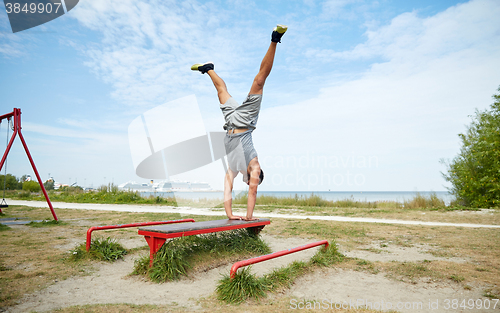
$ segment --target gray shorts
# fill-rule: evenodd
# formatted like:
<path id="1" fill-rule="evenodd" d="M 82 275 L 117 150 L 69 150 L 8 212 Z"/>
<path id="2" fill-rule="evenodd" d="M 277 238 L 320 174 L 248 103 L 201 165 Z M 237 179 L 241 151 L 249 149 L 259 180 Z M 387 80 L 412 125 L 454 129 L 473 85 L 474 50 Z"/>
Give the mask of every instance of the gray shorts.
<path id="1" fill-rule="evenodd" d="M 262 94 L 249 94 L 240 106 L 236 100 L 235 101 L 232 97 L 227 100 L 226 103 L 220 105 L 225 121 L 224 129 L 226 130 L 230 129 L 245 128 L 252 130 L 256 128 L 262 100 Z"/>
<path id="2" fill-rule="evenodd" d="M 226 133 L 224 141 L 226 151 L 227 155 L 229 168 L 234 172 L 241 172 L 243 175 L 243 181 L 248 183 L 248 165 L 251 160 L 258 156 L 256 151 L 253 146 L 252 137 L 252 130 L 249 130 L 242 133 L 230 134 Z"/>

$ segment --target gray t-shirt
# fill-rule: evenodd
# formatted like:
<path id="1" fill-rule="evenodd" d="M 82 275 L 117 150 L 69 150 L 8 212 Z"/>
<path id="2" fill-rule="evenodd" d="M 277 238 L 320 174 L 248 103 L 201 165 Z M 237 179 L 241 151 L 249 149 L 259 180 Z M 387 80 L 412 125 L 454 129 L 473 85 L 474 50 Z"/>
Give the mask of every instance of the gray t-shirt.
<path id="1" fill-rule="evenodd" d="M 241 172 L 243 175 L 243 181 L 248 183 L 248 165 L 252 159 L 258 156 L 256 151 L 253 146 L 252 135 L 252 130 L 248 130 L 242 133 L 232 134 L 226 134 L 224 139 L 224 143 L 227 155 L 228 164 L 230 169 L 234 172 Z"/>

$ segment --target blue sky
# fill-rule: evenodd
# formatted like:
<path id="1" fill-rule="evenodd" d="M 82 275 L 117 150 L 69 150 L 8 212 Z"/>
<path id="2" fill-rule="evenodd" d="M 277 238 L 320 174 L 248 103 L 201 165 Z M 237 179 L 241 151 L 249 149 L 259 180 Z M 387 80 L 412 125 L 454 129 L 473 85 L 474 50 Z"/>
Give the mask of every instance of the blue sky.
<path id="1" fill-rule="evenodd" d="M 284 1 L 162 1 L 82 0 L 69 14 L 35 28 L 12 34 L 4 7 L 0 13 L 0 114 L 11 112 L 14 107 L 22 108 L 23 133 L 43 179 L 53 176 L 57 181 L 95 187 L 108 182 L 147 181 L 136 176 L 128 138 L 128 128 L 132 121 L 145 112 L 168 102 L 190 95 L 196 96 L 206 131 L 221 131 L 223 122 L 216 95 L 208 77 L 188 70 L 193 63 L 211 61 L 236 100 L 243 101 L 269 43 L 271 30 L 278 22 L 290 26 L 278 48 L 274 68 L 266 84 L 263 105 L 253 140 L 267 178 L 260 190 L 414 191 L 445 190 L 446 183 L 440 173 L 446 169 L 438 160 L 454 158 L 460 147 L 458 133 L 463 132 L 475 110 L 488 108 L 500 83 L 500 2 L 493 0 L 458 1 L 370 1 L 366 0 Z M 18 176 L 33 173 L 20 143 L 17 139 L 8 159 L 8 172 Z M 215 165 L 175 178 L 210 182 L 214 188 L 222 188 L 223 171 Z M 1 124 L 0 147 L 5 140 L 6 123 Z M 168 130 L 164 136 L 176 136 Z"/>

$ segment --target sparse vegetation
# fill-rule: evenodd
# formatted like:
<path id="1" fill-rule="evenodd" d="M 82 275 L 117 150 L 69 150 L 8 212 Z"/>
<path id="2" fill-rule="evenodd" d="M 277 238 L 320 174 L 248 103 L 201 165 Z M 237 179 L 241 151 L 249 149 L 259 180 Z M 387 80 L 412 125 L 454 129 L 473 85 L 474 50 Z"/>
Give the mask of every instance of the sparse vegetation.
<path id="1" fill-rule="evenodd" d="M 167 241 L 156 254 L 151 269 L 149 265 L 150 260 L 148 255 L 136 261 L 133 274 L 140 275 L 147 275 L 153 282 L 162 282 L 176 280 L 188 275 L 188 270 L 205 263 L 205 267 L 210 267 L 210 263 L 216 263 L 219 265 L 227 263 L 231 260 L 254 255 L 260 255 L 270 253 L 270 248 L 256 235 L 246 229 L 236 230 L 202 235 L 177 238 Z"/>
<path id="2" fill-rule="evenodd" d="M 425 196 L 417 192 L 413 198 L 400 201 L 363 201 L 350 198 L 339 200 L 325 200 L 321 196 L 313 194 L 306 196 L 296 196 L 281 197 L 266 195 L 258 195 L 256 205 L 273 209 L 278 208 L 298 208 L 305 211 L 318 213 L 327 211 L 334 213 L 336 208 L 353 208 L 380 211 L 386 209 L 399 209 L 403 210 L 410 209 L 451 210 L 477 210 L 477 208 L 463 206 L 461 202 L 455 200 L 447 204 L 434 193 Z M 180 203 L 192 205 L 200 204 L 206 204 L 212 207 L 222 207 L 222 199 L 200 199 L 196 200 L 180 199 L 152 195 L 147 197 L 142 197 L 139 192 L 120 190 L 116 185 L 111 184 L 102 186 L 96 190 L 83 190 L 80 186 L 64 187 L 58 190 L 51 190 L 47 193 L 52 201 L 79 203 L 96 203 L 137 204 L 160 204 L 176 206 Z M 8 197 L 15 199 L 46 201 L 44 197 L 40 192 L 24 191 L 11 191 L 7 192 Z M 247 206 L 247 193 L 242 193 L 233 199 L 233 206 Z"/>
<path id="3" fill-rule="evenodd" d="M 329 266 L 339 263 L 345 258 L 337 249 L 335 241 L 331 241 L 328 249 L 323 247 L 307 262 L 295 261 L 288 265 L 274 270 L 270 273 L 258 278 L 254 275 L 250 273 L 250 267 L 242 268 L 232 280 L 229 275 L 226 275 L 220 280 L 216 290 L 218 300 L 224 302 L 234 304 L 238 304 L 248 299 L 253 298 L 257 300 L 266 296 L 266 291 L 274 292 L 283 289 L 289 288 L 297 278 L 313 270 L 315 266 Z"/>
<path id="4" fill-rule="evenodd" d="M 477 228 L 464 228 L 339 222 L 329 221 L 285 219 L 276 218 L 262 233 L 276 237 L 307 238 L 313 240 L 335 238 L 343 250 L 361 250 L 372 244 L 385 248 L 393 246 L 404 247 L 426 246 L 430 248 L 429 253 L 439 256 L 441 260 L 407 262 L 404 266 L 399 262 L 369 262 L 365 260 L 345 258 L 333 266 L 346 271 L 355 270 L 370 273 L 378 272 L 389 278 L 411 283 L 424 281 L 439 284 L 453 284 L 464 289 L 471 288 L 475 290 L 480 286 L 485 286 L 479 291 L 486 297 L 497 299 L 500 295 L 500 234 L 497 229 Z M 57 209 L 58 216 L 64 219 L 65 223 L 52 228 L 17 225 L 0 233 L 0 308 L 5 309 L 13 305 L 26 294 L 30 294 L 69 277 L 91 274 L 96 268 L 96 262 L 90 259 L 83 262 L 69 262 L 75 242 L 82 241 L 89 226 L 187 218 L 194 216 L 183 216 L 177 213 L 135 213 Z M 459 212 L 411 209 L 415 217 L 425 213 L 429 220 L 455 222 L 472 221 L 485 224 L 499 224 L 500 212 L 493 210 L 478 212 Z M 60 312 L 160 312 L 172 310 L 172 306 L 142 306 L 130 304 L 92 305 L 64 308 Z M 241 304 L 239 310 L 267 312 L 286 307 L 290 298 L 283 297 L 280 291 L 287 288 L 286 276 L 280 275 L 283 286 L 276 283 L 274 296 Z M 50 216 L 48 207 L 39 208 L 11 205 L 4 212 L 6 218 L 21 218 L 29 220 L 43 220 Z M 232 260 L 221 255 L 222 259 L 206 258 L 207 254 L 200 254 L 199 262 L 187 270 L 188 275 L 194 275 L 198 272 L 246 258 L 242 257 Z M 200 305 L 207 311 L 230 312 L 235 310 L 234 306 L 219 303 L 215 296 L 199 300 Z M 102 231 L 122 241 L 137 238 L 137 229 Z M 148 254 L 149 250 L 144 240 L 144 246 L 129 250 L 125 258 Z M 392 209 L 378 214 L 382 217 L 399 215 L 400 209 Z M 224 218 L 221 216 L 195 216 L 195 220 L 200 221 Z M 446 258 L 462 258 L 464 262 L 454 263 Z M 459 282 L 451 278 L 454 274 L 458 278 Z M 149 266 L 149 255 L 144 263 Z M 190 310 L 179 306 L 179 311 Z M 133 278 L 129 283 L 134 284 Z"/>
<path id="5" fill-rule="evenodd" d="M 95 259 L 105 261 L 115 261 L 124 257 L 128 252 L 128 251 L 114 239 L 108 237 L 106 238 L 96 238 L 92 239 L 90 248 L 88 252 L 86 250 L 86 244 L 82 243 L 70 251 L 70 260 L 77 261 L 85 259 Z"/>
<path id="6" fill-rule="evenodd" d="M 32 221 L 26 225 L 33 227 L 49 227 L 61 225 L 65 224 L 65 223 L 59 220 L 60 221 L 52 220 L 43 220 L 38 222 L 36 221 Z"/>

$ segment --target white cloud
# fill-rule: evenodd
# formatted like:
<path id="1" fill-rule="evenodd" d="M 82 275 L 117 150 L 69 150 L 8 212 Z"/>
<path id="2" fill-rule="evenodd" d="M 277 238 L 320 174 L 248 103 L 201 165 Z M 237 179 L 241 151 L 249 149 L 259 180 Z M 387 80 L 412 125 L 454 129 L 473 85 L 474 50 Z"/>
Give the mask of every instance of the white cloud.
<path id="1" fill-rule="evenodd" d="M 405 13 L 393 19 L 389 25 L 370 30 L 365 43 L 360 44 L 351 50 L 342 52 L 320 51 L 315 56 L 321 62 L 332 56 L 353 59 L 383 56 L 387 61 L 380 63 L 375 63 L 359 78 L 347 81 L 331 81 L 332 85 L 325 84 L 317 97 L 291 105 L 262 110 L 258 129 L 255 133 L 255 143 L 260 146 L 260 155 L 285 155 L 303 156 L 307 152 L 325 156 L 377 156 L 380 161 L 380 168 L 359 169 L 366 177 L 366 184 L 359 186 L 335 186 L 342 190 L 378 190 L 382 185 L 385 190 L 411 190 L 418 187 L 426 189 L 441 189 L 444 182 L 440 176 L 439 158 L 453 157 L 458 151 L 458 133 L 464 131 L 464 126 L 476 107 L 485 108 L 491 103 L 491 97 L 500 83 L 500 74 L 496 69 L 500 68 L 500 6 L 498 2 L 484 0 L 458 5 L 429 18 L 420 18 L 414 13 Z M 275 169 L 275 173 L 285 174 L 290 168 Z M 319 170 L 309 168 L 302 171 L 314 171 Z M 342 168 L 333 171 L 346 171 Z"/>
<path id="2" fill-rule="evenodd" d="M 416 11 L 396 16 L 388 25 L 370 26 L 363 42 L 344 52 L 321 48 L 330 46 L 328 42 L 307 50 L 314 40 L 310 40 L 311 28 L 297 15 L 285 42 L 278 48 L 286 60 L 278 61 L 269 82 L 254 142 L 260 157 L 292 156 L 298 159 L 306 155 L 336 157 L 345 161 L 374 156 L 378 162 L 371 167 L 345 166 L 326 169 L 346 179 L 344 184 L 332 186 L 331 190 L 386 190 L 441 189 L 444 182 L 440 176 L 439 158 L 453 157 L 458 150 L 457 133 L 461 132 L 476 107 L 486 107 L 500 82 L 500 24 L 498 20 L 500 5 L 495 0 L 483 0 L 457 5 L 431 17 L 421 18 Z M 99 43 L 70 43 L 86 56 L 88 66 L 105 82 L 112 85 L 114 98 L 129 105 L 127 111 L 146 109 L 194 93 L 205 103 L 216 104 L 215 94 L 209 80 L 189 70 L 191 63 L 211 60 L 226 80 L 233 96 L 248 91 L 246 83 L 254 75 L 263 50 L 254 48 L 269 41 L 250 20 L 241 18 L 241 27 L 235 29 L 233 21 L 243 14 L 237 9 L 254 3 L 234 1 L 228 9 L 191 1 L 148 1 L 88 0 L 79 4 L 70 15 L 100 36 Z M 100 136 L 100 134 L 119 129 L 119 125 L 99 126 L 97 121 L 86 127 L 86 121 L 62 119 L 60 123 L 71 126 L 68 132 L 63 128 L 37 128 L 40 133 L 53 135 L 58 132 L 78 140 L 65 147 L 52 143 L 62 155 L 96 153 L 94 159 L 104 172 L 111 172 L 106 167 L 132 168 L 125 134 Z M 309 172 L 320 175 L 321 168 L 280 168 L 272 165 L 268 168 L 264 190 L 299 190 L 308 188 L 301 185 L 301 174 Z M 367 70 L 335 73 L 334 65 L 347 66 L 358 62 L 372 62 Z M 273 185 L 273 175 L 287 176 L 293 169 L 296 185 Z M 365 178 L 362 185 L 348 185 L 347 178 L 360 174 Z M 215 105 L 209 120 L 217 124 L 222 116 Z M 330 9 L 334 12 L 344 10 L 351 1 L 344 1 Z M 311 190 L 330 189 L 331 184 L 313 186 Z M 319 19 L 320 23 L 329 25 L 328 31 L 335 31 L 329 21 Z M 316 17 L 307 16 L 304 20 L 311 21 Z M 208 94 L 215 99 L 205 101 Z M 316 96 L 306 97 L 298 92 Z"/>
<path id="3" fill-rule="evenodd" d="M 500 6 L 497 0 L 480 0 L 454 6 L 445 11 L 428 18 L 419 18 L 417 11 L 404 13 L 394 18 L 389 25 L 368 30 L 365 34 L 367 38 L 366 42 L 357 45 L 354 49 L 347 51 L 338 51 L 311 49 L 308 53 L 312 56 L 324 59 L 333 57 L 354 60 L 365 58 L 381 57 L 392 60 L 410 60 L 416 57 L 420 59 L 437 57 L 469 48 L 481 49 L 486 48 L 490 49 L 492 45 L 498 47 L 498 42 L 488 42 L 492 37 L 496 38 L 500 29 L 500 23 L 496 22 L 500 13 Z"/>
<path id="4" fill-rule="evenodd" d="M 232 24 L 225 27 L 220 25 L 228 21 L 229 15 L 222 9 L 217 8 L 210 4 L 201 4 L 195 1 L 184 1 L 180 4 L 172 1 L 104 1 L 97 0 L 83 2 L 78 6 L 73 15 L 83 25 L 102 34 L 102 42 L 86 47 L 80 46 L 80 50 L 88 56 L 87 65 L 103 80 L 113 86 L 113 95 L 116 99 L 132 106 L 144 105 L 149 106 L 156 105 L 192 93 L 194 74 L 189 69 L 194 62 L 221 61 L 219 70 L 233 67 L 246 59 L 241 56 L 247 44 L 247 40 L 253 36 L 249 30 L 244 28 L 235 28 Z"/>

